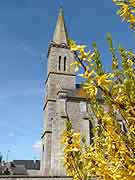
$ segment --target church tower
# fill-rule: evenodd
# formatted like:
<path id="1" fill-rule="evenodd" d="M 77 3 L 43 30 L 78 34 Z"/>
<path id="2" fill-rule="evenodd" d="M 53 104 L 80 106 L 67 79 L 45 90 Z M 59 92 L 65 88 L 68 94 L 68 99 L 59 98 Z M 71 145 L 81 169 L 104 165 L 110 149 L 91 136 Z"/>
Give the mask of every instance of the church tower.
<path id="1" fill-rule="evenodd" d="M 48 60 L 48 65 L 47 78 L 45 82 L 45 89 L 46 93 L 44 103 L 44 112 L 43 110 L 44 115 L 42 141 L 42 146 L 41 169 L 41 174 L 44 175 L 54 175 L 58 176 L 65 175 L 62 163 L 62 159 L 63 155 L 62 150 L 62 146 L 60 141 L 61 137 L 61 134 L 65 127 L 66 118 L 67 118 L 65 113 L 61 114 L 60 115 L 61 108 L 64 108 L 64 101 L 62 100 L 60 101 L 59 95 L 62 94 L 66 93 L 64 89 L 69 89 L 74 90 L 75 88 L 75 74 L 74 70 L 70 66 L 70 65 L 74 60 L 74 54 L 69 50 L 68 45 L 68 37 L 67 30 L 64 19 L 63 9 L 61 8 L 60 8 L 55 29 L 52 40 L 49 45 L 48 56 L 47 54 Z"/>

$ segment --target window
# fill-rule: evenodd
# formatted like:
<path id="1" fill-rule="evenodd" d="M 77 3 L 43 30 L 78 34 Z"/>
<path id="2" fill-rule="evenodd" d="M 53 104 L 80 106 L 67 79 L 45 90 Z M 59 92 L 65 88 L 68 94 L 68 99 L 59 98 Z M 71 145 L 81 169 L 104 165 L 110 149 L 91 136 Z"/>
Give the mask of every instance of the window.
<path id="1" fill-rule="evenodd" d="M 66 71 L 66 57 L 64 57 L 64 71 Z"/>
<path id="2" fill-rule="evenodd" d="M 58 69 L 59 71 L 61 67 L 61 56 L 59 56 L 59 60 Z"/>
<path id="3" fill-rule="evenodd" d="M 87 112 L 87 103 L 85 101 L 81 101 L 80 104 L 80 111 L 83 112 Z"/>

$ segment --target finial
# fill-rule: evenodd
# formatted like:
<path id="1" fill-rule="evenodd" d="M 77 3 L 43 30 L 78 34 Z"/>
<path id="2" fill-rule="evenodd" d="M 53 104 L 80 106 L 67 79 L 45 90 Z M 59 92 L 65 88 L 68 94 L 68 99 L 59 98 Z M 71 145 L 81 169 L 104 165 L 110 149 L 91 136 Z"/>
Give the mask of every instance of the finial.
<path id="1" fill-rule="evenodd" d="M 64 7 L 60 6 L 59 11 L 59 15 L 62 16 L 63 16 L 64 13 L 63 8 Z"/>

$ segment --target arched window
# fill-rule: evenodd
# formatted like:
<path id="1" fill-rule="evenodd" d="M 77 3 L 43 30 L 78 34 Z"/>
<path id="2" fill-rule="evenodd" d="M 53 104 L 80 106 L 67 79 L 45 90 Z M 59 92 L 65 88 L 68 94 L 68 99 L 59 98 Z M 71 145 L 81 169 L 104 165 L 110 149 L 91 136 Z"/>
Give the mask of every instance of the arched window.
<path id="1" fill-rule="evenodd" d="M 64 57 L 64 71 L 66 71 L 66 57 Z"/>
<path id="2" fill-rule="evenodd" d="M 58 69 L 60 72 L 61 64 L 61 56 L 59 56 L 59 60 Z"/>

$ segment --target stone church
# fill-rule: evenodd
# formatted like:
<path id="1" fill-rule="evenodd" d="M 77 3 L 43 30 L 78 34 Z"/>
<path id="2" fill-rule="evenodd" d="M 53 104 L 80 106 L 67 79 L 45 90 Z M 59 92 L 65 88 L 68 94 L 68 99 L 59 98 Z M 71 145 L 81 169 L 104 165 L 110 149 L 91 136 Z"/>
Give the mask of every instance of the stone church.
<path id="1" fill-rule="evenodd" d="M 46 176 L 50 175 L 57 176 L 62 176 L 66 174 L 63 167 L 63 148 L 61 142 L 61 135 L 64 130 L 67 117 L 71 120 L 74 130 L 81 133 L 82 135 L 86 137 L 86 142 L 90 144 L 91 136 L 91 131 L 90 133 L 91 125 L 89 120 L 90 112 L 90 107 L 87 101 L 86 95 L 85 94 L 80 86 L 76 84 L 76 75 L 73 68 L 69 65 L 74 61 L 75 57 L 74 53 L 69 50 L 68 45 L 68 33 L 64 18 L 64 14 L 62 8 L 60 8 L 59 13 L 57 20 L 56 25 L 52 39 L 52 41 L 50 42 L 47 56 L 48 60 L 48 65 L 47 78 L 45 82 L 45 88 L 46 92 L 45 95 L 43 112 L 44 114 L 43 128 L 42 141 L 42 146 L 41 169 L 41 174 Z"/>
<path id="2" fill-rule="evenodd" d="M 65 176 L 67 175 L 63 166 L 63 146 L 61 143 L 61 136 L 63 132 L 66 127 L 66 121 L 68 117 L 72 122 L 73 129 L 77 132 L 80 132 L 82 136 L 85 136 L 87 144 L 90 144 L 92 136 L 91 129 L 93 125 L 89 120 L 89 116 L 94 116 L 92 112 L 86 95 L 80 85 L 76 83 L 76 75 L 74 69 L 69 65 L 75 60 L 75 56 L 73 52 L 71 52 L 68 46 L 68 33 L 67 28 L 65 23 L 63 10 L 64 9 L 60 8 L 52 40 L 49 45 L 47 57 L 48 61 L 48 65 L 47 76 L 45 83 L 45 94 L 43 112 L 43 130 L 41 140 L 42 138 L 42 147 L 40 167 L 40 171 L 34 167 L 34 169 L 24 168 L 24 164 L 18 164 L 19 169 L 18 174 L 11 174 L 8 176 L 0 176 L 0 180 L 47 180 L 45 179 L 53 180 L 57 179 L 58 180 L 66 179 L 70 180 L 73 178 Z M 32 163 L 26 161 L 27 165 Z M 27 172 L 23 173 L 25 169 Z M 18 163 L 22 163 L 19 160 Z"/>

